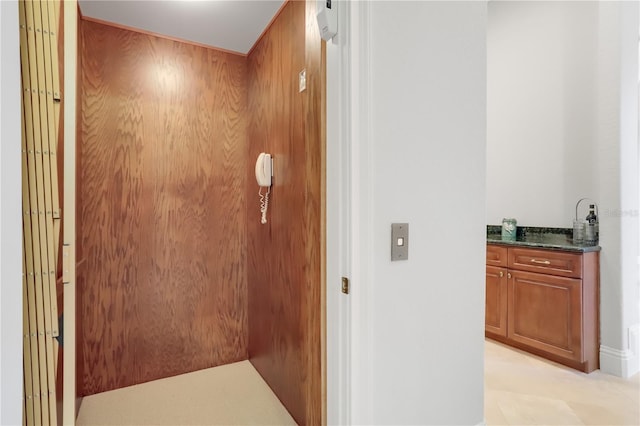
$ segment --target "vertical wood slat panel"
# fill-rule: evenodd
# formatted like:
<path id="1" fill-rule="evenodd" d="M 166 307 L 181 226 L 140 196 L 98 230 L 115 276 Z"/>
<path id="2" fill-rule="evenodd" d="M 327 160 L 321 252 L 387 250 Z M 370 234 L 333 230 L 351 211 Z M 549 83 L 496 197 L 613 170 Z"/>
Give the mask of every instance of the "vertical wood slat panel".
<path id="1" fill-rule="evenodd" d="M 35 49 L 36 67 L 31 64 L 32 78 L 35 71 L 39 101 L 40 133 L 35 135 L 38 208 L 40 227 L 41 263 L 42 291 L 45 329 L 44 333 L 46 353 L 47 395 L 49 410 L 49 424 L 57 423 L 56 385 L 57 341 L 52 338 L 58 336 L 58 323 L 57 306 L 55 294 L 56 276 L 55 266 L 57 262 L 54 247 L 58 240 L 58 235 L 54 236 L 55 230 L 53 216 L 53 197 L 51 176 L 58 171 L 52 168 L 51 151 L 50 147 L 56 145 L 55 122 L 53 104 L 53 77 L 51 73 L 51 52 L 49 48 L 49 31 L 48 8 L 46 2 L 34 1 L 27 5 L 26 10 L 31 10 L 35 33 L 35 44 L 29 48 Z"/>
<path id="2" fill-rule="evenodd" d="M 36 228 L 30 223 L 38 203 L 32 208 L 31 204 L 36 201 L 34 195 L 35 177 L 35 163 L 32 159 L 34 131 L 33 110 L 31 91 L 30 72 L 28 46 L 28 31 L 32 31 L 34 27 L 28 28 L 27 23 L 26 6 L 24 2 L 19 2 L 21 41 L 20 39 L 22 83 L 23 94 L 22 101 L 23 112 L 22 117 L 23 132 L 22 137 L 22 185 L 23 197 L 22 201 L 23 211 L 23 234 L 25 261 L 23 272 L 26 278 L 26 291 L 27 297 L 29 346 L 31 351 L 29 355 L 31 374 L 25 373 L 25 379 L 32 383 L 25 383 L 26 399 L 31 399 L 34 423 L 42 424 L 42 405 L 40 401 L 41 390 L 40 357 L 41 352 L 38 337 L 37 303 L 35 294 L 36 290 L 34 248 L 36 236 L 32 231 Z M 29 366 L 25 364 L 25 371 Z"/>
<path id="3" fill-rule="evenodd" d="M 80 150 L 80 191 L 81 251 L 85 257 L 84 288 L 79 288 L 81 365 L 80 395 L 85 395 L 245 359 L 247 355 L 247 330 L 245 258 L 246 81 L 246 65 L 243 57 L 85 21 L 81 25 L 81 85 L 82 100 Z"/>
<path id="4" fill-rule="evenodd" d="M 57 263 L 55 249 L 59 228 L 54 227 L 53 208 L 57 194 L 51 177 L 57 173 L 51 147 L 56 145 L 55 122 L 52 90 L 55 77 L 52 72 L 52 62 L 55 56 L 49 48 L 49 33 L 50 25 L 47 2 L 20 2 L 21 54 L 23 81 L 23 123 L 24 127 L 23 150 L 23 171 L 25 262 L 27 308 L 30 312 L 25 318 L 28 324 L 29 335 L 24 336 L 33 340 L 30 345 L 31 373 L 32 395 L 26 383 L 27 399 L 33 398 L 33 416 L 28 409 L 25 414 L 32 419 L 32 423 L 55 424 L 57 420 L 56 409 L 56 368 L 57 342 L 52 339 L 58 335 L 57 324 L 57 306 L 55 294 L 56 276 L 55 268 Z M 36 338 L 38 350 L 34 350 Z"/>
<path id="5" fill-rule="evenodd" d="M 248 56 L 249 126 L 249 142 L 248 157 L 253 162 L 261 151 L 274 155 L 274 179 L 266 226 L 260 224 L 258 190 L 252 170 L 248 177 L 248 224 L 249 348 L 250 360 L 299 424 L 321 424 L 323 415 L 322 380 L 322 275 L 323 219 L 322 176 L 324 145 L 322 129 L 324 122 L 323 104 L 324 78 L 321 43 L 315 26 L 314 3 L 289 2 Z M 301 93 L 298 89 L 298 73 L 306 68 L 307 89 Z"/>
<path id="6" fill-rule="evenodd" d="M 34 395 L 35 404 L 39 404 L 41 409 L 41 424 L 49 424 L 50 416 L 50 407 L 48 401 L 48 381 L 47 360 L 48 350 L 44 306 L 44 293 L 45 283 L 49 275 L 42 275 L 43 267 L 43 260 L 46 260 L 46 254 L 42 247 L 46 245 L 46 233 L 44 215 L 44 195 L 42 191 L 43 182 L 42 173 L 41 140 L 42 136 L 40 99 L 38 95 L 38 89 L 37 54 L 35 36 L 36 26 L 33 15 L 33 2 L 24 2 L 24 11 L 26 19 L 28 53 L 25 66 L 28 66 L 28 81 L 23 81 L 23 88 L 30 88 L 30 113 L 25 110 L 27 134 L 27 163 L 29 171 L 29 184 L 31 216 L 32 260 L 28 263 L 26 272 L 34 275 L 34 286 L 35 302 L 34 306 L 36 325 L 36 335 L 38 352 L 36 357 L 31 357 L 38 360 L 39 384 L 39 394 Z"/>

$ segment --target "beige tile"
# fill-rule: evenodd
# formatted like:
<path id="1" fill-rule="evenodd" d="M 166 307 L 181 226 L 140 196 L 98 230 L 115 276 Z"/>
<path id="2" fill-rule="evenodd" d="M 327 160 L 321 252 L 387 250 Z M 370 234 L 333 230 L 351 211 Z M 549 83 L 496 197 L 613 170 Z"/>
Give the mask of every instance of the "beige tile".
<path id="1" fill-rule="evenodd" d="M 295 425 L 295 422 L 268 386 L 247 360 L 237 363 L 218 367 L 151 382 L 90 396 L 83 399 L 77 420 L 77 425 L 253 425 Z"/>
<path id="2" fill-rule="evenodd" d="M 618 412 L 615 410 L 599 405 L 577 402 L 567 402 L 567 403 L 581 419 L 585 425 L 638 425 L 638 417 L 636 412 L 636 414 L 629 412 Z"/>
<path id="3" fill-rule="evenodd" d="M 599 371 L 586 374 L 487 339 L 485 349 L 485 418 L 488 425 L 497 424 L 564 424 L 568 425 L 581 424 L 595 425 L 640 424 L 640 374 L 631 379 L 623 379 L 605 374 Z"/>
<path id="4" fill-rule="evenodd" d="M 506 346 L 487 340 L 485 347 L 485 420 L 487 425 L 582 425 L 640 425 L 640 374 L 629 380 L 617 378 L 597 371 L 588 375 Z M 294 425 L 294 421 L 249 362 L 244 362 L 218 367 L 91 396 L 84 399 L 77 420 L 77 425 L 210 425 L 217 424 L 240 425 Z"/>
<path id="5" fill-rule="evenodd" d="M 509 425 L 508 421 L 504 416 L 498 404 L 500 397 L 499 392 L 493 391 L 485 391 L 485 401 L 484 405 L 485 413 L 485 422 L 487 426 L 502 425 Z"/>
<path id="6" fill-rule="evenodd" d="M 506 392 L 502 392 L 498 401 L 498 405 L 509 424 L 514 425 L 583 425 L 582 421 L 567 404 L 566 402 L 558 399 L 544 397 L 540 396 L 519 394 Z"/>

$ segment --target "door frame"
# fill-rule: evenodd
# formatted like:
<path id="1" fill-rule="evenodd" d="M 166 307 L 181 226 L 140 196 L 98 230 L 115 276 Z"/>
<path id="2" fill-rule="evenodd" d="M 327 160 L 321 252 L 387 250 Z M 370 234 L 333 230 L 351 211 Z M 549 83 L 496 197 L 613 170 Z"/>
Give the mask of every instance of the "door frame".
<path id="1" fill-rule="evenodd" d="M 64 338 L 63 361 L 63 425 L 74 425 L 77 411 L 76 403 L 77 397 L 76 384 L 76 244 L 76 137 L 77 99 L 76 95 L 77 87 L 77 62 L 78 54 L 77 41 L 78 9 L 77 0 L 66 0 L 62 2 L 64 17 L 64 157 L 63 183 L 64 187 L 63 214 L 63 275 L 64 313 L 63 320 Z"/>
<path id="2" fill-rule="evenodd" d="M 373 368 L 372 348 L 373 336 L 371 312 L 373 304 L 373 244 L 371 231 L 373 227 L 373 188 L 371 184 L 373 161 L 370 139 L 371 135 L 370 68 L 370 2 L 356 2 L 338 1 L 338 31 L 333 40 L 327 43 L 326 57 L 327 67 L 327 277 L 327 424 L 372 424 L 373 385 L 371 381 Z M 341 293 L 341 280 L 343 276 L 350 279 L 350 295 Z"/>
<path id="3" fill-rule="evenodd" d="M 369 288 L 372 255 L 369 233 L 372 222 L 370 187 L 367 186 L 371 172 L 371 154 L 367 142 L 369 133 L 369 5 L 365 2 L 338 2 L 339 31 L 334 40 L 327 43 L 326 57 L 327 71 L 327 170 L 327 183 L 326 249 L 327 269 L 326 302 L 327 424 L 371 423 L 372 386 L 370 386 L 371 359 L 370 354 L 371 333 L 369 317 L 371 296 Z M 77 1 L 64 1 L 64 61 L 65 95 L 64 118 L 65 130 L 64 211 L 76 211 L 76 143 L 77 13 Z M 75 258 L 75 215 L 65 215 L 63 239 L 68 251 L 69 263 L 68 282 L 64 286 L 64 309 L 65 348 L 75 348 L 75 317 L 76 289 Z M 64 374 L 63 425 L 75 425 L 76 405 L 76 355 L 74 350 L 66 350 L 63 355 Z M 351 280 L 351 295 L 341 293 L 341 279 L 344 275 Z"/>
<path id="4" fill-rule="evenodd" d="M 337 425 L 350 424 L 350 379 L 349 375 L 350 339 L 349 317 L 351 296 L 342 293 L 342 277 L 352 279 L 349 260 L 350 250 L 350 179 L 349 172 L 350 150 L 350 97 L 348 92 L 349 62 L 345 20 L 350 6 L 346 2 L 336 2 L 338 6 L 339 28 L 337 35 L 326 43 L 326 212 L 326 324 L 326 424 Z"/>

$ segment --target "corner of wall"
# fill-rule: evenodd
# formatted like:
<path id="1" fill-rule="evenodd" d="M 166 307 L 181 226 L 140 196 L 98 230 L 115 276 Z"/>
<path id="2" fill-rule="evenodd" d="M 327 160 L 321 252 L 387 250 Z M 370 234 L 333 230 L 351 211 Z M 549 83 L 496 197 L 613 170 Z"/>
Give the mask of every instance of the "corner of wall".
<path id="1" fill-rule="evenodd" d="M 629 348 L 624 350 L 620 350 L 603 345 L 600 346 L 600 370 L 604 373 L 624 378 L 628 378 L 640 372 L 640 343 L 638 339 L 638 333 L 640 326 L 637 325 L 629 329 Z"/>

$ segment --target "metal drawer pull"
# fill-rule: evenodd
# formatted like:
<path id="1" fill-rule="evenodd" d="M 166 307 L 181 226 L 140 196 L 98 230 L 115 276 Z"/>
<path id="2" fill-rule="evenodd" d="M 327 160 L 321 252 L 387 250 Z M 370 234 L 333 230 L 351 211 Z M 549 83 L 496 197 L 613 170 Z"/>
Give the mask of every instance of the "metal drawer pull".
<path id="1" fill-rule="evenodd" d="M 531 263 L 535 263 L 539 264 L 550 265 L 550 262 L 547 260 L 542 261 L 534 259 L 531 259 Z"/>

